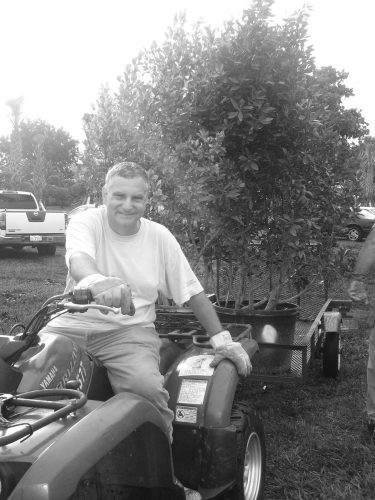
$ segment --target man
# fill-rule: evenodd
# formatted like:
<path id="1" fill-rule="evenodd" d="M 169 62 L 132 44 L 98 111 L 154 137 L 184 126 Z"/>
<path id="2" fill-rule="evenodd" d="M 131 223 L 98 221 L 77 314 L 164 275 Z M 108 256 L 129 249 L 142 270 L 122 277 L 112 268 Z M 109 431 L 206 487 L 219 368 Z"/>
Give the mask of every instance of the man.
<path id="1" fill-rule="evenodd" d="M 372 228 L 358 256 L 348 291 L 349 296 L 353 301 L 362 302 L 367 305 L 369 301 L 366 289 L 363 279 L 369 272 L 375 263 L 375 228 Z M 370 331 L 368 360 L 367 371 L 367 397 L 366 406 L 368 421 L 368 428 L 372 435 L 375 433 L 375 324 L 373 324 Z"/>
<path id="2" fill-rule="evenodd" d="M 154 327 L 155 313 L 155 303 L 159 292 L 174 299 L 177 304 L 188 302 L 194 313 L 211 338 L 211 344 L 215 350 L 214 367 L 225 357 L 234 361 L 240 375 L 246 376 L 250 373 L 251 365 L 248 355 L 239 343 L 233 342 L 229 333 L 224 331 L 214 309 L 193 272 L 177 241 L 167 228 L 143 217 L 148 199 L 148 177 L 143 168 L 133 162 L 122 162 L 112 167 L 108 172 L 102 193 L 104 205 L 77 215 L 68 224 L 66 239 L 66 262 L 68 267 L 67 290 L 71 290 L 73 286 L 89 288 L 96 303 L 121 308 L 122 315 L 104 314 L 92 309 L 85 314 L 65 315 L 55 319 L 47 328 L 70 337 L 95 355 L 107 368 L 110 381 L 115 393 L 128 391 L 139 394 L 151 401 L 159 410 L 165 421 L 172 439 L 173 412 L 168 407 L 168 393 L 163 387 L 163 378 L 159 371 L 159 355 L 160 341 Z"/>

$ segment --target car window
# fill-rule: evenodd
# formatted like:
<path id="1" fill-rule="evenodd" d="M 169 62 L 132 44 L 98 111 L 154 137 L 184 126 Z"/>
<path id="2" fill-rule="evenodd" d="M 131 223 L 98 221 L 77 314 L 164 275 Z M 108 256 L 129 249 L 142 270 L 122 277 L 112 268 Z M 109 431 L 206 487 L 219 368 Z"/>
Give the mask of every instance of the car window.
<path id="1" fill-rule="evenodd" d="M 375 218 L 375 209 L 374 209 L 371 207 L 365 207 L 367 208 L 362 207 L 359 212 L 359 215 L 366 218 Z"/>
<path id="2" fill-rule="evenodd" d="M 38 209 L 35 202 L 34 198 L 29 194 L 13 193 L 0 193 L 0 209 L 31 209 L 35 210 Z"/>

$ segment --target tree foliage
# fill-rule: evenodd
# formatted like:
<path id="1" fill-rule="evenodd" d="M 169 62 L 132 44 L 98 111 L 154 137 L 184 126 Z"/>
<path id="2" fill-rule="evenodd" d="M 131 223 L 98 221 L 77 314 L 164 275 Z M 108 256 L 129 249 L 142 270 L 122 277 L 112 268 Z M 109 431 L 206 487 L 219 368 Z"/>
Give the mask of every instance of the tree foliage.
<path id="1" fill-rule="evenodd" d="M 90 165 L 100 165 L 103 176 L 109 164 L 123 157 L 140 161 L 148 167 L 155 184 L 151 201 L 151 212 L 175 231 L 192 246 L 198 256 L 236 262 L 243 274 L 251 274 L 259 257 L 267 261 L 277 277 L 275 301 L 281 285 L 292 272 L 306 274 L 306 265 L 324 265 L 333 246 L 332 228 L 354 203 L 357 192 L 358 142 L 367 132 L 365 121 L 356 109 L 344 109 L 343 100 L 353 94 L 345 85 L 346 74 L 331 67 L 317 68 L 307 38 L 308 12 L 302 9 L 279 25 L 272 22 L 271 12 L 272 0 L 255 0 L 239 21 L 227 23 L 220 33 L 199 24 L 189 30 L 183 16 L 177 16 L 164 41 L 141 52 L 126 68 L 113 95 L 107 91 L 100 96 L 96 112 L 89 117 Z"/>
<path id="2" fill-rule="evenodd" d="M 69 133 L 61 128 L 57 129 L 45 121 L 39 120 L 21 120 L 18 112 L 17 119 L 13 119 L 14 128 L 10 137 L 0 137 L 0 155 L 2 170 L 2 179 L 3 187 L 8 188 L 31 190 L 39 197 L 44 199 L 53 204 L 55 200 L 51 195 L 51 186 L 55 186 L 54 191 L 65 188 L 66 192 L 64 205 L 68 205 L 72 200 L 69 195 L 69 189 L 74 183 L 74 170 L 79 159 L 78 142 L 71 137 Z M 59 202 L 63 198 L 59 196 Z"/>
<path id="3" fill-rule="evenodd" d="M 24 166 L 22 151 L 22 143 L 20 135 L 20 127 L 22 111 L 22 106 L 23 100 L 21 96 L 19 98 L 8 100 L 7 103 L 11 110 L 11 120 L 13 124 L 13 129 L 10 138 L 9 143 L 8 166 L 9 164 L 8 175 L 10 186 L 16 189 L 21 185 Z"/>

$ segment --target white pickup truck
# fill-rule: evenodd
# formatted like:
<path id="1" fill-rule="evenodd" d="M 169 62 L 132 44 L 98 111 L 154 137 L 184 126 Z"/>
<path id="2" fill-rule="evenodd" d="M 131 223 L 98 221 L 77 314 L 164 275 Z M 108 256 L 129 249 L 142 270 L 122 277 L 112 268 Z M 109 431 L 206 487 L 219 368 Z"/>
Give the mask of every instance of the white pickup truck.
<path id="1" fill-rule="evenodd" d="M 67 214 L 63 212 L 46 211 L 42 203 L 39 203 L 33 194 L 29 192 L 21 191 L 0 190 L 0 246 L 9 246 L 16 249 L 20 249 L 26 246 L 36 247 L 38 251 L 39 255 L 54 255 L 56 251 L 56 245 L 65 245 L 65 234 L 67 222 Z"/>

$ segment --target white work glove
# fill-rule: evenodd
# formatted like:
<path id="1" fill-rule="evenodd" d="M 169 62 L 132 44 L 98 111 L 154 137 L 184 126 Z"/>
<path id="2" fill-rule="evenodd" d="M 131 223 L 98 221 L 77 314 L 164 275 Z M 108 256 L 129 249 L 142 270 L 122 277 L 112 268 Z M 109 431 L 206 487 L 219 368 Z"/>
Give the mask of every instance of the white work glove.
<path id="1" fill-rule="evenodd" d="M 369 304 L 369 301 L 365 285 L 362 280 L 352 280 L 349 287 L 348 292 L 349 297 L 354 301 L 357 302 L 362 302 L 366 305 Z"/>
<path id="2" fill-rule="evenodd" d="M 87 288 L 91 293 L 93 298 L 97 304 L 102 305 L 121 308 L 121 314 L 133 316 L 135 314 L 135 310 L 129 285 L 124 282 L 119 278 L 115 277 L 109 277 L 99 274 L 92 274 L 82 279 L 76 286 L 80 288 Z M 105 314 L 108 312 L 101 311 Z"/>
<path id="3" fill-rule="evenodd" d="M 209 366 L 216 367 L 219 363 L 219 362 L 225 358 L 229 359 L 236 365 L 239 375 L 246 376 L 250 374 L 252 367 L 249 356 L 242 346 L 239 342 L 234 342 L 229 331 L 223 331 L 210 338 L 210 342 L 215 351 L 215 355 L 213 360 Z"/>

